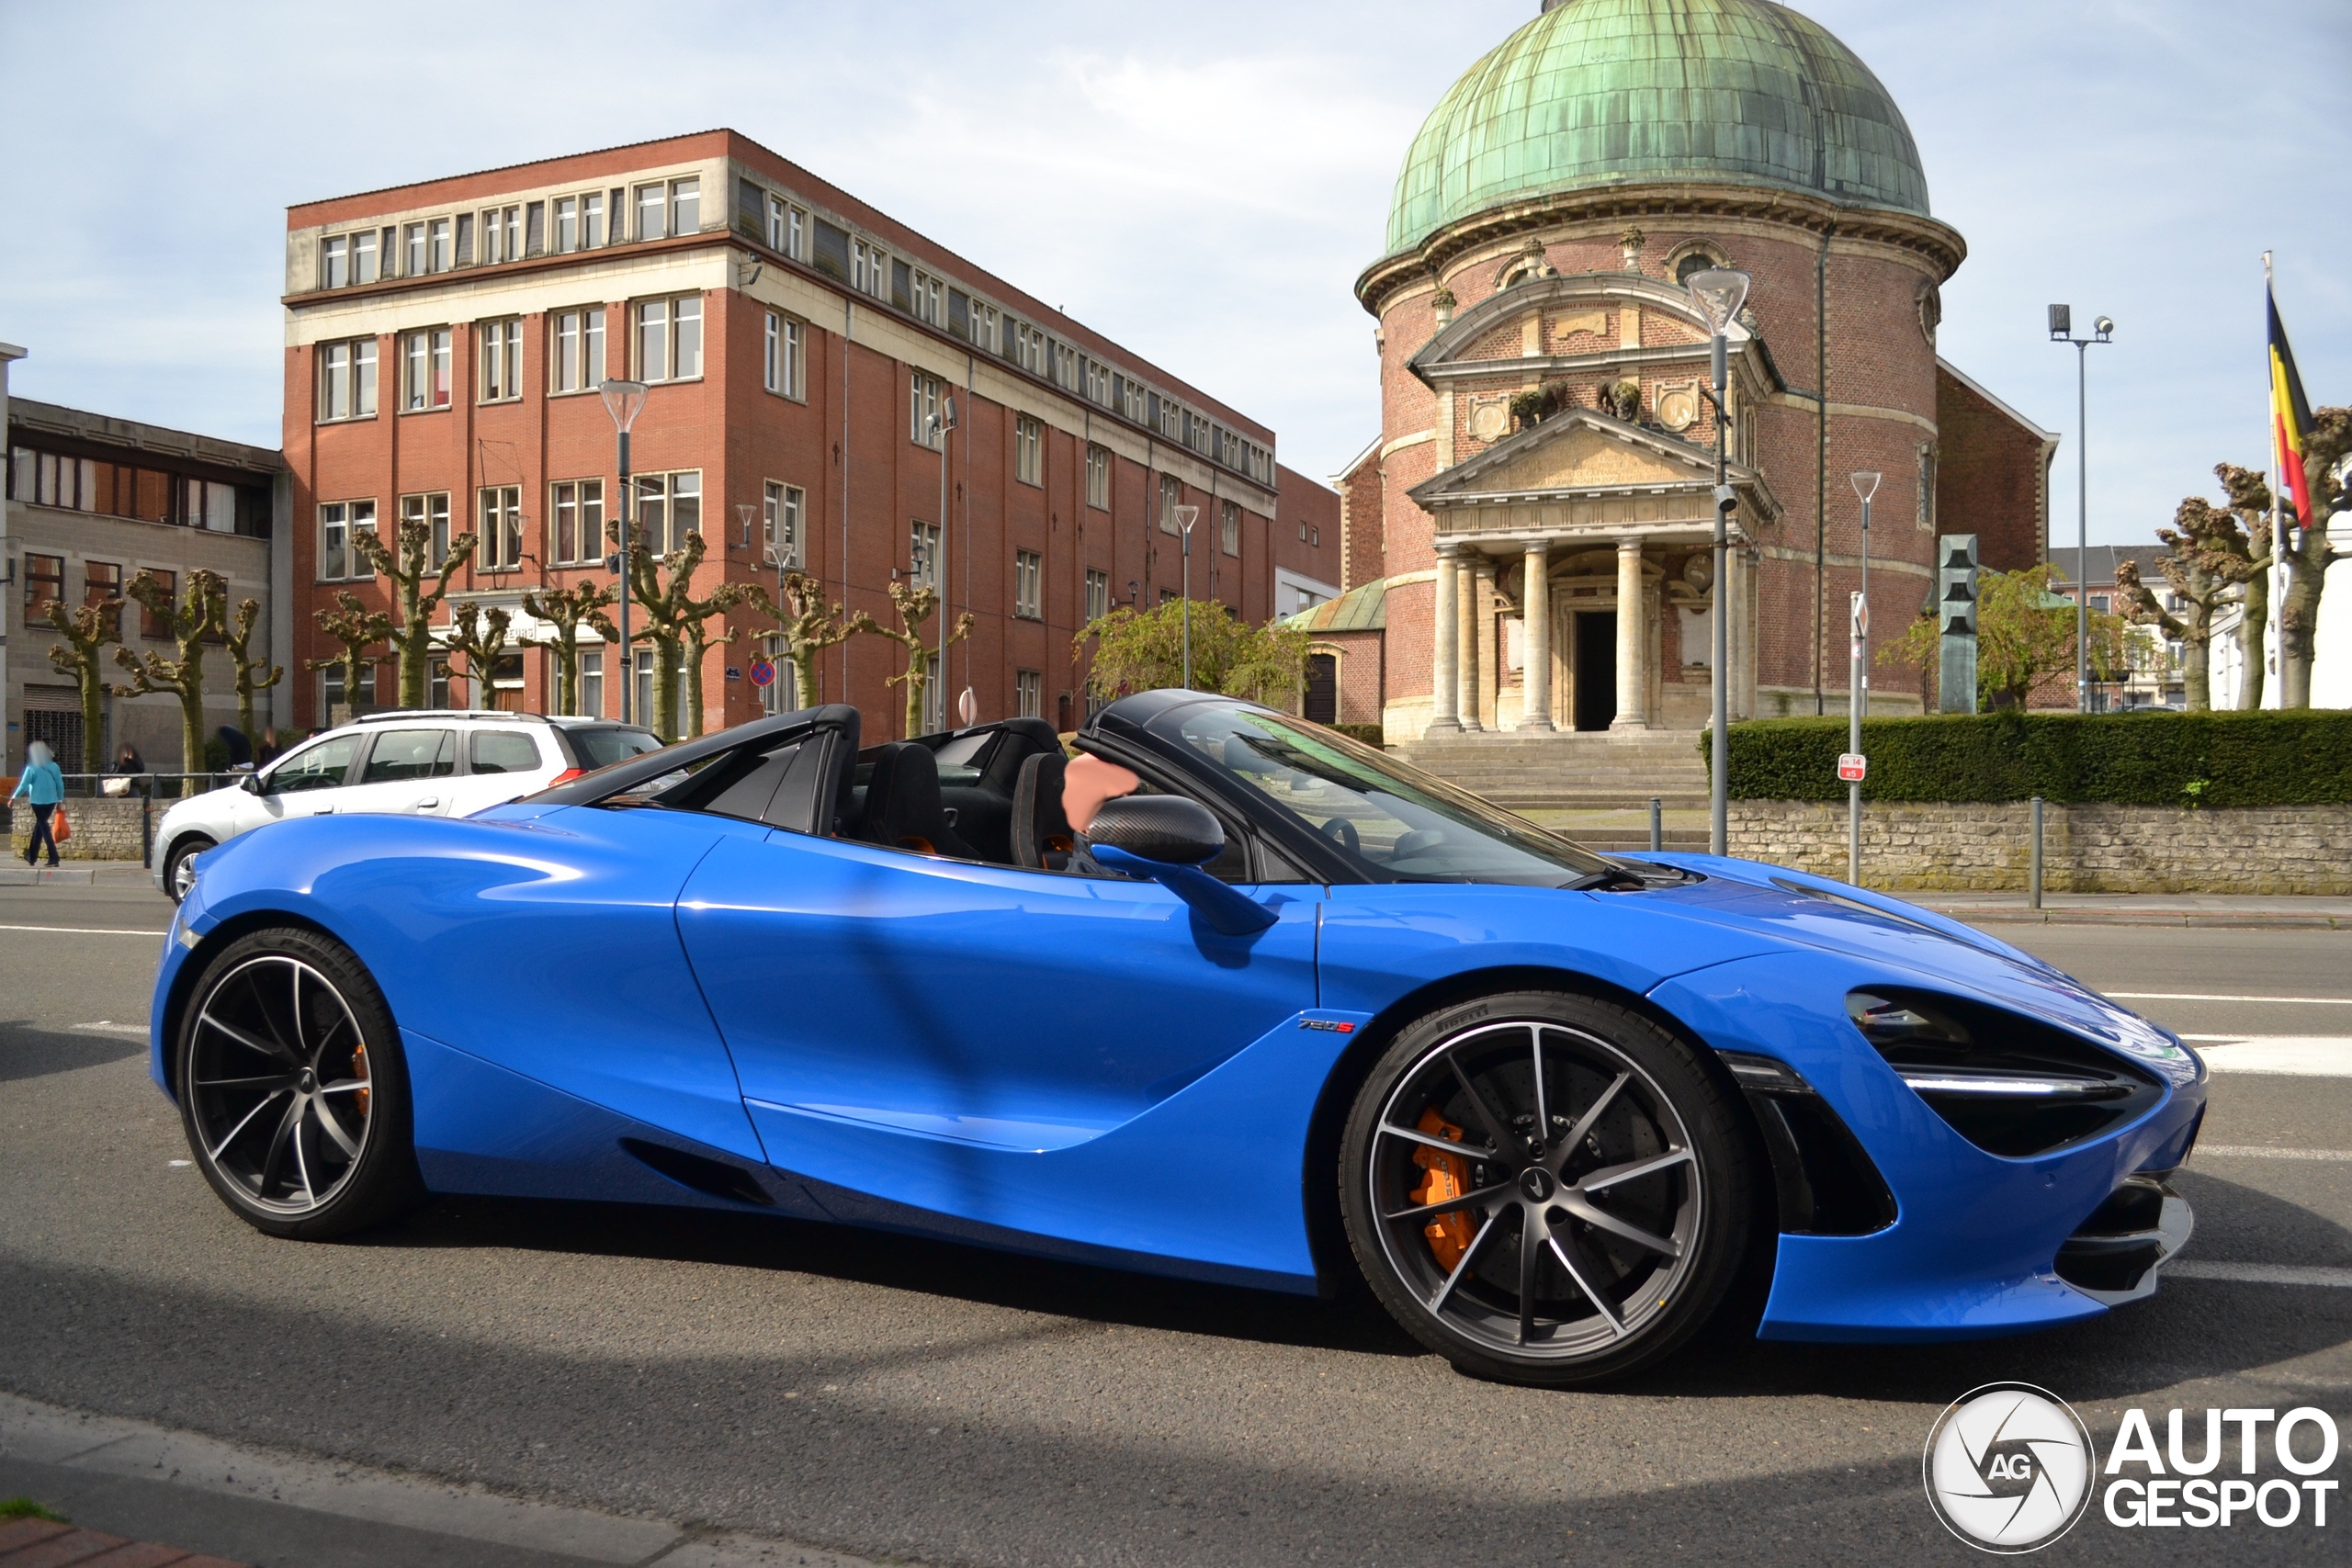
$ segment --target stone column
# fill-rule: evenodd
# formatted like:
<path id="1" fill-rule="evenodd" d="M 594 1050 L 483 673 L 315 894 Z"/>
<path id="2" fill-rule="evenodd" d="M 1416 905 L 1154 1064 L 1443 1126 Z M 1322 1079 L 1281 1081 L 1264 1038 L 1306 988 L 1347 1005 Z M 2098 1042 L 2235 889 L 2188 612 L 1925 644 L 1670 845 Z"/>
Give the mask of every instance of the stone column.
<path id="1" fill-rule="evenodd" d="M 1441 545 L 1436 558 L 1436 574 L 1433 587 L 1432 709 L 1427 736 L 1451 735 L 1460 732 L 1457 684 L 1458 603 L 1457 563 L 1452 550 Z"/>
<path id="2" fill-rule="evenodd" d="M 1459 598 L 1457 612 L 1458 653 L 1457 660 L 1458 703 L 1457 711 L 1459 724 L 1464 733 L 1479 733 L 1484 728 L 1480 721 L 1480 668 L 1478 632 L 1483 615 L 1481 570 L 1484 559 L 1475 554 L 1458 564 L 1456 572 Z"/>
<path id="3" fill-rule="evenodd" d="M 1549 733 L 1555 729 L 1550 715 L 1552 686 L 1551 625 L 1548 583 L 1548 543 L 1538 540 L 1524 546 L 1522 608 L 1523 705 L 1521 732 Z"/>
<path id="4" fill-rule="evenodd" d="M 1645 654 L 1647 644 L 1644 598 L 1643 544 L 1638 538 L 1619 542 L 1616 627 L 1616 714 L 1611 728 L 1615 730 L 1647 729 L 1646 706 L 1648 685 Z"/>

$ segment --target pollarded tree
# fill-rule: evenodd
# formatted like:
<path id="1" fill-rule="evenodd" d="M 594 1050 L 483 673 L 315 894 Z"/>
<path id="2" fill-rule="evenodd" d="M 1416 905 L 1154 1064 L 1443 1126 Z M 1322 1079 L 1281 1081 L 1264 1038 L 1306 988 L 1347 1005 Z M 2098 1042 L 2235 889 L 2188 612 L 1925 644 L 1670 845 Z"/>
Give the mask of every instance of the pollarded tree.
<path id="1" fill-rule="evenodd" d="M 103 676 L 104 647 L 120 643 L 120 611 L 125 601 L 119 596 L 107 596 L 96 603 L 69 609 L 61 600 L 49 602 L 45 614 L 51 625 L 67 641 L 51 647 L 49 655 L 53 670 L 74 677 L 83 712 L 83 754 L 78 771 L 95 773 L 104 765 L 105 750 L 101 743 L 104 714 L 103 700 L 108 686 Z"/>
<path id="2" fill-rule="evenodd" d="M 321 608 L 315 615 L 322 632 L 344 649 L 340 655 L 308 660 L 308 668 L 314 671 L 335 668 L 341 669 L 345 703 L 356 710 L 363 669 L 369 661 L 367 651 L 384 639 L 392 623 L 386 613 L 369 608 L 356 594 L 345 590 L 335 592 L 336 608 Z"/>
<path id="3" fill-rule="evenodd" d="M 445 559 L 434 562 L 431 527 L 424 521 L 411 519 L 397 524 L 394 548 L 384 546 L 371 530 L 354 532 L 352 546 L 371 570 L 389 581 L 398 614 L 384 636 L 398 659 L 398 706 L 422 708 L 427 700 L 435 627 L 432 624 L 460 568 L 479 548 L 480 536 L 469 531 L 452 537 Z"/>
<path id="4" fill-rule="evenodd" d="M 557 628 L 555 637 L 517 639 L 525 646 L 543 647 L 554 652 L 558 682 L 556 704 L 558 713 L 571 715 L 579 713 L 580 626 L 585 623 L 595 628 L 597 613 L 614 601 L 611 587 L 593 580 L 583 580 L 568 587 L 556 587 L 526 592 L 521 604 L 526 614 Z"/>
<path id="5" fill-rule="evenodd" d="M 721 583 L 704 600 L 686 599 L 681 605 L 680 631 L 684 671 L 687 737 L 697 737 L 704 733 L 704 663 L 708 648 L 732 646 L 742 636 L 741 628 L 729 627 L 722 636 L 711 636 L 708 623 L 713 616 L 722 616 L 746 601 L 750 585 L 741 583 Z"/>
<path id="6" fill-rule="evenodd" d="M 2278 614 L 2282 707 L 2308 708 L 2320 604 L 2329 565 L 2352 554 L 2334 547 L 2329 536 L 2329 520 L 2346 505 L 2339 468 L 2352 452 L 2352 408 L 2324 407 L 2316 411 L 2305 437 L 2301 463 L 2312 516 L 2301 520 L 2280 545 L 2287 578 Z"/>
<path id="7" fill-rule="evenodd" d="M 703 535 L 695 531 L 685 534 L 682 547 L 657 558 L 633 543 L 628 553 L 632 599 L 643 616 L 643 638 L 654 645 L 656 674 L 650 726 L 664 742 L 680 739 L 678 673 L 689 623 L 706 602 L 693 596 L 693 578 L 707 551 Z M 606 630 L 608 623 L 598 620 L 599 630 Z M 634 671 L 624 671 L 624 679 L 633 678 Z"/>
<path id="8" fill-rule="evenodd" d="M 938 643 L 922 629 L 939 607 L 939 593 L 931 587 L 910 588 L 905 582 L 894 581 L 887 590 L 901 624 L 897 631 L 873 624 L 869 629 L 908 649 L 908 669 L 888 679 L 887 684 L 905 686 L 904 738 L 910 739 L 923 732 L 924 695 L 940 651 Z M 974 616 L 967 611 L 958 618 L 946 641 L 950 648 L 968 637 L 974 626 Z"/>
<path id="9" fill-rule="evenodd" d="M 2242 611 L 2237 629 L 2241 672 L 2239 707 L 2249 710 L 2261 707 L 2267 671 L 2265 640 L 2269 611 L 2270 571 L 2275 560 L 2273 532 L 2270 525 L 2271 491 L 2263 473 L 2223 462 L 2213 469 L 2228 500 L 2220 511 L 2229 517 L 2232 526 L 2208 536 L 2205 553 L 2211 570 L 2240 588 Z"/>
<path id="10" fill-rule="evenodd" d="M 241 600 L 230 620 L 225 640 L 231 656 L 239 706 L 239 726 L 250 744 L 258 744 L 260 737 L 256 729 L 255 699 L 258 694 L 277 686 L 285 675 L 284 668 L 269 662 L 266 657 L 253 659 L 249 649 L 261 609 L 256 599 Z"/>
<path id="11" fill-rule="evenodd" d="M 770 597 L 763 585 L 747 584 L 746 602 L 777 624 L 783 656 L 791 661 L 796 672 L 798 705 L 804 709 L 819 706 L 820 697 L 816 655 L 860 633 L 880 630 L 876 622 L 863 611 L 845 616 L 841 603 L 826 608 L 821 582 L 799 570 L 786 571 L 781 583 L 782 604 Z"/>
<path id="12" fill-rule="evenodd" d="M 2117 565 L 2117 581 L 2126 618 L 2137 624 L 2151 625 L 2181 643 L 2185 702 L 2188 712 L 2211 710 L 2210 649 L 2214 615 L 2233 584 L 2216 569 L 2211 540 L 2235 532 L 2235 521 L 2232 514 L 2195 496 L 2185 498 L 2176 512 L 2175 527 L 2157 529 L 2157 537 L 2167 549 L 2155 562 L 2173 595 L 2181 603 L 2180 613 L 2171 612 L 2142 580 L 2136 562 L 2126 559 Z"/>
<path id="13" fill-rule="evenodd" d="M 116 649 L 117 664 L 130 673 L 130 682 L 118 689 L 124 695 L 167 694 L 177 697 L 182 712 L 184 794 L 197 793 L 196 775 L 205 770 L 204 642 L 225 628 L 227 584 L 219 573 L 201 568 L 187 571 L 180 602 L 175 604 L 171 591 L 148 571 L 141 569 L 126 587 L 126 596 L 141 604 L 155 620 L 166 626 L 178 651 L 177 659 L 165 659 L 151 650 L 137 658 L 128 647 Z"/>
<path id="14" fill-rule="evenodd" d="M 492 706 L 496 663 L 508 648 L 512 614 L 502 606 L 483 607 L 479 602 L 468 600 L 455 607 L 444 638 L 447 652 L 466 657 L 465 674 L 472 689 L 469 705 L 479 709 Z"/>

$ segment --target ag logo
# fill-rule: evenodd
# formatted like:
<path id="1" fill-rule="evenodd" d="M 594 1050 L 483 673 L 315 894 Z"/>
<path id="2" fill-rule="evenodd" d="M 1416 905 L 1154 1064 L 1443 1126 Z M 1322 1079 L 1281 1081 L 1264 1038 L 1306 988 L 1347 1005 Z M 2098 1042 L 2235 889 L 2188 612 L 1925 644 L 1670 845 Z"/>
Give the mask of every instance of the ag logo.
<path id="1" fill-rule="evenodd" d="M 2095 1459 L 2086 1427 L 2070 1407 L 2045 1390 L 2023 1383 L 1995 1383 L 1973 1389 L 1943 1411 L 1928 1438 L 1923 1464 L 1926 1491 L 1938 1517 L 1962 1540 L 1986 1551 L 2011 1555 L 2036 1551 L 2056 1540 L 2074 1526 L 2090 1506 Z"/>

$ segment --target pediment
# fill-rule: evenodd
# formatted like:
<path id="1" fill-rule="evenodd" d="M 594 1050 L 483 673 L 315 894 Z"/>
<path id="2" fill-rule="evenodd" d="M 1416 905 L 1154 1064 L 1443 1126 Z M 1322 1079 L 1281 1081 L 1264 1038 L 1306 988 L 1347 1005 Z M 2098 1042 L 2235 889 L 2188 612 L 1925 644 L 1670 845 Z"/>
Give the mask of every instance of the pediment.
<path id="1" fill-rule="evenodd" d="M 1714 459 L 1712 451 L 1587 410 L 1571 410 L 1520 434 L 1414 488 L 1412 494 L 1424 507 L 1467 496 L 1713 486 Z"/>

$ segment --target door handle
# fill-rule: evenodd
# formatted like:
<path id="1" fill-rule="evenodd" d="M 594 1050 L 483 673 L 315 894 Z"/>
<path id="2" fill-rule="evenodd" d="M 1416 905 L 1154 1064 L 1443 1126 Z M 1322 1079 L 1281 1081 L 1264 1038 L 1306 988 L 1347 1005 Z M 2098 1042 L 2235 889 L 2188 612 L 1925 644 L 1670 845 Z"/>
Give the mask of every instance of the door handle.
<path id="1" fill-rule="evenodd" d="M 320 806 L 315 813 L 320 815 L 332 814 L 337 809 L 333 804 Z"/>
<path id="2" fill-rule="evenodd" d="M 440 803 L 438 796 L 422 798 L 417 804 L 417 808 L 421 810 L 437 808 Z"/>

